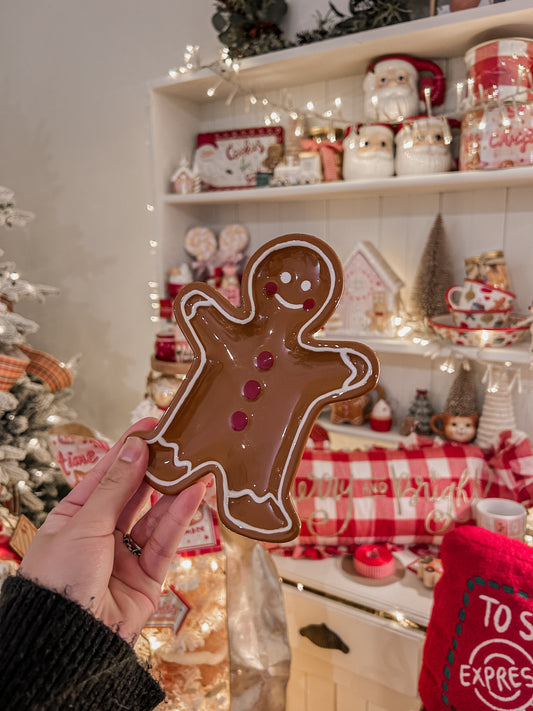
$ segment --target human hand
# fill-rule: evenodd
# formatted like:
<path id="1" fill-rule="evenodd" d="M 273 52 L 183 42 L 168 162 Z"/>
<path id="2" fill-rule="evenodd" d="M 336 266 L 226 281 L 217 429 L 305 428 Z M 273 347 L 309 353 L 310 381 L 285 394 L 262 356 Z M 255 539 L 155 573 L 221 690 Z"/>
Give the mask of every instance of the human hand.
<path id="1" fill-rule="evenodd" d="M 133 644 L 147 620 L 157 607 L 161 588 L 170 561 L 205 492 L 205 483 L 198 482 L 176 496 L 163 496 L 136 522 L 137 517 L 153 490 L 144 480 L 148 458 L 148 447 L 145 441 L 137 437 L 126 438 L 131 431 L 152 430 L 157 422 L 156 418 L 145 418 L 131 427 L 75 488 L 55 507 L 37 533 L 20 566 L 20 573 L 40 585 L 56 591 L 77 602 L 113 629 L 128 642 Z M 123 542 L 123 537 L 131 529 L 131 538 L 143 549 L 140 557 L 131 553 Z"/>

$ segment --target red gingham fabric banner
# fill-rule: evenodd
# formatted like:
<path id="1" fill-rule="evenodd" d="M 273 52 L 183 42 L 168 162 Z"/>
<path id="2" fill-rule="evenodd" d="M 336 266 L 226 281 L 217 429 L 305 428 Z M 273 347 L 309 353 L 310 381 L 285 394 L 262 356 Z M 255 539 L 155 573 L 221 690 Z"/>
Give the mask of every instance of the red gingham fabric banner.
<path id="1" fill-rule="evenodd" d="M 281 547 L 268 545 L 269 550 L 281 552 L 303 546 L 326 547 L 350 546 L 381 541 L 397 544 L 440 543 L 443 535 L 457 525 L 473 522 L 473 507 L 480 498 L 495 497 L 515 499 L 527 504 L 533 500 L 533 456 L 529 440 L 521 433 L 503 433 L 499 449 L 486 456 L 480 447 L 417 437 L 409 438 L 409 443 L 394 450 L 374 449 L 369 451 L 335 452 L 325 449 L 306 449 L 294 482 L 293 496 L 302 525 L 299 537 Z"/>

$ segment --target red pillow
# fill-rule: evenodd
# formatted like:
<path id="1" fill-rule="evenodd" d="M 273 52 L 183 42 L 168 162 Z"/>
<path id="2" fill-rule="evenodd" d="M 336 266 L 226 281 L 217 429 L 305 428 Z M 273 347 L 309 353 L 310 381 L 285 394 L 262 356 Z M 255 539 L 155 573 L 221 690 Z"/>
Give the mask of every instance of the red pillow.
<path id="1" fill-rule="evenodd" d="M 521 711 L 533 708 L 533 549 L 523 543 L 475 526 L 464 526 L 447 533 L 440 548 L 444 572 L 435 589 L 433 610 L 428 628 L 419 683 L 420 696 L 427 711 Z"/>

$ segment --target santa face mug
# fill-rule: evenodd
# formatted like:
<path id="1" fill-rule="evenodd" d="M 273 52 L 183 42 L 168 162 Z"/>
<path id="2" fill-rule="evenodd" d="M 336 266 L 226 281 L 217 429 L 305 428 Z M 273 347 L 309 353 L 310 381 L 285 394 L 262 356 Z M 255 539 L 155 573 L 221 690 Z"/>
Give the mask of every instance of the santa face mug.
<path id="1" fill-rule="evenodd" d="M 368 66 L 363 82 L 364 106 L 364 119 L 369 122 L 397 122 L 420 112 L 420 99 L 427 97 L 427 101 L 433 106 L 443 104 L 445 94 L 445 78 L 439 66 L 430 60 L 420 59 L 407 55 L 387 55 L 376 60 Z M 419 77 L 421 72 L 429 72 L 430 76 Z"/>
<path id="2" fill-rule="evenodd" d="M 397 175 L 411 175 L 430 174 L 449 171 L 452 166 L 452 159 L 450 147 L 452 136 L 447 119 L 442 116 L 422 116 L 405 122 L 395 137 L 396 146 L 395 171 Z"/>
<path id="3" fill-rule="evenodd" d="M 394 135 L 391 126 L 380 124 L 373 125 L 363 125 L 351 128 L 343 142 L 344 157 L 343 162 L 343 180 L 352 180 L 385 177 L 394 175 Z"/>

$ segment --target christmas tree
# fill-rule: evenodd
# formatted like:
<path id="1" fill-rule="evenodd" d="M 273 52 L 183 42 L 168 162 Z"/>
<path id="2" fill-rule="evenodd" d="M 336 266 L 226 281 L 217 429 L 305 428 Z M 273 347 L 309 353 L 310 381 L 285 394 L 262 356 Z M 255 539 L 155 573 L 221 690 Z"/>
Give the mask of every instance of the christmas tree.
<path id="1" fill-rule="evenodd" d="M 448 394 L 444 410 L 451 415 L 465 417 L 473 416 L 477 413 L 476 396 L 474 378 L 473 374 L 468 363 L 463 361 L 460 365 L 456 376 Z"/>
<path id="2" fill-rule="evenodd" d="M 48 296 L 59 293 L 55 288 L 26 281 L 21 278 L 13 261 L 2 261 L 5 252 L 0 249 L 0 520 L 11 521 L 24 513 L 37 527 L 43 522 L 48 512 L 69 489 L 68 485 L 58 465 L 52 456 L 48 441 L 48 432 L 52 426 L 72 421 L 74 414 L 67 404 L 71 394 L 72 372 L 76 361 L 66 364 L 45 353 L 34 349 L 27 342 L 27 337 L 38 331 L 38 324 L 16 313 L 14 309 L 20 300 L 26 298 L 42 301 Z M 15 205 L 13 191 L 0 186 L 0 227 L 6 232 L 25 225 L 33 219 L 33 214 L 19 209 Z"/>
<path id="3" fill-rule="evenodd" d="M 446 245 L 446 237 L 442 217 L 439 213 L 435 219 L 419 263 L 414 283 L 412 298 L 412 312 L 414 317 L 421 321 L 447 312 L 445 296 L 448 289 L 452 284 L 450 261 Z"/>

